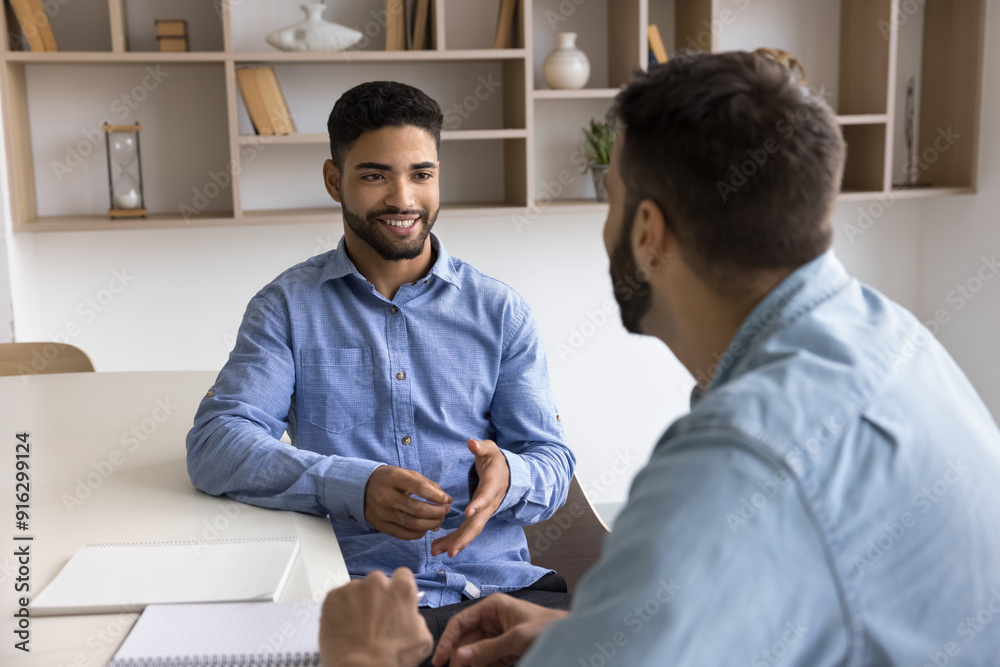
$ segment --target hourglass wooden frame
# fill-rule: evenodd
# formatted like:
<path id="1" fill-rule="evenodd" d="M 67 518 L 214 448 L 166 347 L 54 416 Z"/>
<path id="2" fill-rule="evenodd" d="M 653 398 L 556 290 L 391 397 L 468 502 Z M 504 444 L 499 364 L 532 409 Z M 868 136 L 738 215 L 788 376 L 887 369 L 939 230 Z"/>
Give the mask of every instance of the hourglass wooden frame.
<path id="1" fill-rule="evenodd" d="M 102 129 L 105 133 L 105 143 L 108 168 L 109 190 L 109 206 L 108 215 L 112 218 L 124 218 L 145 217 L 147 213 L 144 197 L 140 141 L 141 125 L 137 122 L 132 125 L 119 125 L 103 124 Z M 138 187 L 140 203 L 138 208 L 117 208 L 115 204 L 114 179 L 112 164 L 110 135 L 114 132 L 130 132 L 135 134 L 135 146 L 138 177 Z"/>

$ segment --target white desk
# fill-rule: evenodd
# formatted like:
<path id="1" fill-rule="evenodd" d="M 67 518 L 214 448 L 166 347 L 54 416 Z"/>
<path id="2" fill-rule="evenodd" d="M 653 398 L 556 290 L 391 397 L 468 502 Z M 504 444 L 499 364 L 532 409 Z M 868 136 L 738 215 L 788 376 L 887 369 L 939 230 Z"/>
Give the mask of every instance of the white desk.
<path id="1" fill-rule="evenodd" d="M 299 538 L 301 548 L 282 599 L 322 599 L 326 591 L 350 580 L 335 536 L 327 519 L 304 514 L 263 509 L 204 494 L 192 487 L 186 471 L 184 442 L 199 401 L 216 377 L 215 372 L 141 372 L 137 373 L 88 373 L 0 378 L 0 527 L 0 628 L 0 664 L 5 666 L 86 667 L 106 665 L 138 615 L 134 613 L 31 618 L 30 655 L 16 649 L 13 616 L 20 594 L 14 590 L 19 567 L 13 554 L 18 545 L 30 544 L 30 597 L 34 597 L 49 583 L 79 547 L 91 543 L 224 539 L 292 535 Z M 30 432 L 30 530 L 22 532 L 15 527 L 15 433 Z M 34 535 L 32 542 L 14 541 L 14 536 Z"/>

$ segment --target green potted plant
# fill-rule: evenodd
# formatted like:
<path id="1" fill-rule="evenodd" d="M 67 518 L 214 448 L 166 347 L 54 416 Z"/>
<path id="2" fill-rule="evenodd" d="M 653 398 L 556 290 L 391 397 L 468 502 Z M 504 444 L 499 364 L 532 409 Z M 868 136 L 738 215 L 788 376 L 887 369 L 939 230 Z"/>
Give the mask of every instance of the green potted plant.
<path id="1" fill-rule="evenodd" d="M 608 198 L 605 177 L 610 165 L 611 154 L 617 130 L 613 123 L 601 122 L 591 119 L 589 128 L 582 128 L 585 137 L 584 152 L 588 163 L 586 169 L 590 170 L 593 176 L 598 201 L 607 202 Z"/>

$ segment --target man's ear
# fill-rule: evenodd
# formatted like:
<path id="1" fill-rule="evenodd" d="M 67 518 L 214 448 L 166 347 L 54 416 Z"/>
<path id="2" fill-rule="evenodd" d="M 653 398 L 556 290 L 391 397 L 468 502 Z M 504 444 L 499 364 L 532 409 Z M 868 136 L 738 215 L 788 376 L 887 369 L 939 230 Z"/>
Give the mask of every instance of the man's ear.
<path id="1" fill-rule="evenodd" d="M 632 232 L 632 249 L 638 267 L 650 272 L 654 272 L 662 266 L 665 262 L 676 250 L 676 238 L 667 224 L 661 208 L 652 200 L 648 199 L 641 201 L 636 211 Z"/>
<path id="2" fill-rule="evenodd" d="M 334 201 L 341 203 L 342 199 L 341 190 L 341 173 L 332 160 L 328 159 L 324 161 L 323 170 L 324 182 L 328 192 Z"/>

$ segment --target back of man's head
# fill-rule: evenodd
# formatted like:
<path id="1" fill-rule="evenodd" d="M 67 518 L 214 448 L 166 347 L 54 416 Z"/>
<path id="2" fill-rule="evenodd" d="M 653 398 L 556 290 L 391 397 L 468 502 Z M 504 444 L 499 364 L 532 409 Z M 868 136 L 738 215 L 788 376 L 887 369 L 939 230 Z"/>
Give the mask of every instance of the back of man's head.
<path id="1" fill-rule="evenodd" d="M 387 81 L 372 81 L 355 86 L 343 94 L 336 102 L 329 116 L 327 125 L 330 142 L 331 158 L 338 169 L 343 170 L 345 157 L 357 139 L 366 132 L 388 127 L 414 126 L 426 130 L 434 139 L 439 149 L 443 117 L 439 105 L 429 96 L 415 87 L 402 83 Z"/>
<path id="2" fill-rule="evenodd" d="M 659 206 L 681 249 L 682 256 L 696 274 L 719 294 L 738 296 L 747 275 L 760 271 L 795 268 L 822 254 L 832 242 L 830 217 L 841 182 L 845 148 L 837 120 L 828 105 L 796 80 L 792 72 L 771 58 L 747 52 L 684 53 L 644 74 L 619 94 L 612 113 L 624 127 L 624 144 L 620 156 L 620 173 L 626 189 L 624 228 L 629 229 L 640 201 L 651 200 Z"/>

